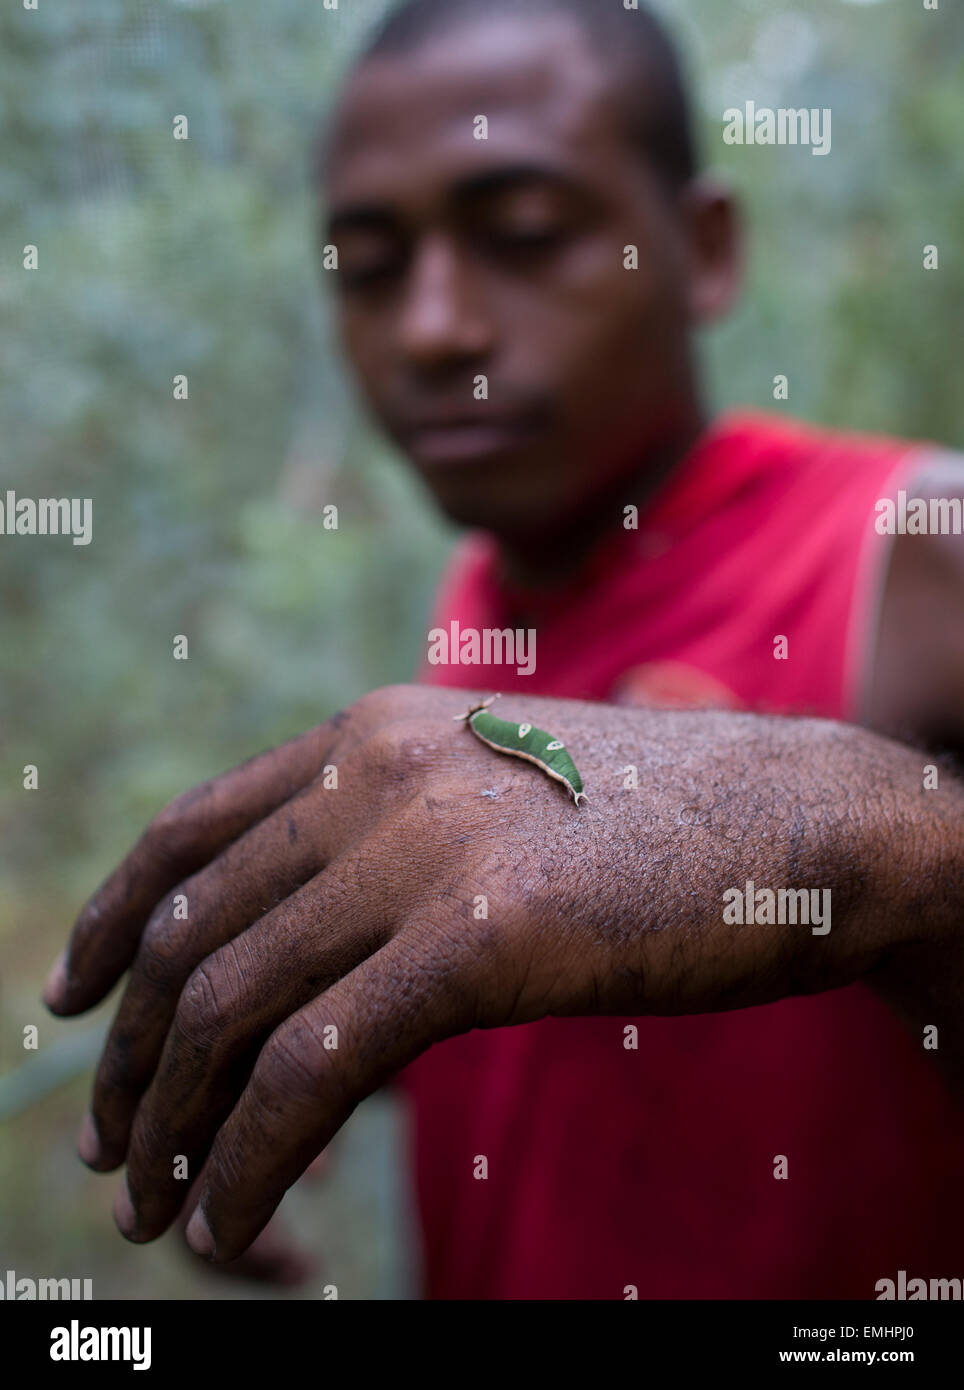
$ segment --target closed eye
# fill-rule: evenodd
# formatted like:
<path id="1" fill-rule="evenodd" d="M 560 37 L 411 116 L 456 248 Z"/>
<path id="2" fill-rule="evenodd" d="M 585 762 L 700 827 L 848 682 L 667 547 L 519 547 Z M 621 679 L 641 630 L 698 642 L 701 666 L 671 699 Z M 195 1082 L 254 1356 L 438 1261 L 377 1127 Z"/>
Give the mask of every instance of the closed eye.
<path id="1" fill-rule="evenodd" d="M 486 229 L 479 238 L 487 249 L 499 255 L 511 256 L 523 256 L 540 253 L 544 255 L 560 249 L 572 238 L 570 229 L 558 226 L 500 229 Z"/>

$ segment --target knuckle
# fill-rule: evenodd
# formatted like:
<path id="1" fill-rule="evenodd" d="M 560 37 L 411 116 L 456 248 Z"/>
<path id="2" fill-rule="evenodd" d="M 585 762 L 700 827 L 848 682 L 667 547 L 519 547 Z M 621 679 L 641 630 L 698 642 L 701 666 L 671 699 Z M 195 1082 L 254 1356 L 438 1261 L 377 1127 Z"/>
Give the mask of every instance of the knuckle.
<path id="1" fill-rule="evenodd" d="M 185 860 L 193 836 L 190 824 L 185 813 L 177 809 L 179 802 L 174 802 L 157 816 L 148 827 L 144 835 L 144 844 L 153 860 L 165 865 L 177 865 Z"/>
<path id="2" fill-rule="evenodd" d="M 360 697 L 353 703 L 353 708 L 361 713 L 384 717 L 393 709 L 398 709 L 409 698 L 412 687 L 404 684 L 391 684 L 375 688 Z"/>
<path id="3" fill-rule="evenodd" d="M 422 728 L 410 722 L 380 728 L 367 739 L 365 745 L 366 765 L 383 784 L 390 786 L 411 783 L 412 779 L 432 766 L 434 758 L 434 751 Z"/>
<path id="4" fill-rule="evenodd" d="M 379 727 L 388 718 L 391 707 L 390 686 L 366 692 L 352 703 L 350 710 L 353 722 L 360 732 Z"/>
<path id="5" fill-rule="evenodd" d="M 487 923 L 474 923 L 475 930 L 468 929 L 462 921 L 449 927 L 435 925 L 428 934 L 418 926 L 410 927 L 406 935 L 408 967 L 399 983 L 392 987 L 399 997 L 398 1006 L 404 1016 L 416 1022 L 428 999 L 432 1000 L 440 1023 L 450 1028 L 474 1025 L 480 1018 L 479 972 L 475 963 L 478 958 L 487 958 L 473 946 L 484 937 L 488 943 L 495 939 L 495 933 Z M 488 957 L 487 972 L 495 969 L 493 958 Z"/>
<path id="6" fill-rule="evenodd" d="M 325 1049 L 313 1027 L 303 1018 L 295 1016 L 276 1029 L 266 1044 L 252 1077 L 255 1095 L 260 1104 L 269 1110 L 281 1101 L 307 1101 L 315 1106 L 321 1096 L 330 1097 L 335 1070 L 332 1064 L 332 1054 Z"/>
<path id="7" fill-rule="evenodd" d="M 386 726 L 378 729 L 367 738 L 363 747 L 367 763 L 375 769 L 380 771 L 390 769 L 396 764 L 398 759 L 399 739 L 396 729 L 392 726 Z"/>
<path id="8" fill-rule="evenodd" d="M 401 684 L 380 687 L 368 692 L 355 701 L 351 708 L 352 715 L 357 716 L 356 725 L 358 732 L 371 737 L 396 724 L 417 719 L 423 712 L 425 697 L 425 687 Z"/>
<path id="9" fill-rule="evenodd" d="M 182 924 L 172 918 L 173 895 L 169 897 L 156 909 L 149 920 L 142 936 L 135 969 L 150 983 L 161 986 L 170 985 L 180 979 L 186 971 L 185 957 L 187 946 L 187 937 Z"/>
<path id="10" fill-rule="evenodd" d="M 209 802 L 215 787 L 215 780 L 209 780 L 179 795 L 158 813 L 144 833 L 147 848 L 155 859 L 175 865 L 191 858 L 195 850 L 199 831 L 203 822 L 205 803 Z"/>
<path id="11" fill-rule="evenodd" d="M 206 1049 L 212 1048 L 223 1034 L 225 1024 L 231 1013 L 229 988 L 221 970 L 209 959 L 196 967 L 187 981 L 181 994 L 176 1013 L 176 1026 L 180 1034 L 189 1042 Z"/>

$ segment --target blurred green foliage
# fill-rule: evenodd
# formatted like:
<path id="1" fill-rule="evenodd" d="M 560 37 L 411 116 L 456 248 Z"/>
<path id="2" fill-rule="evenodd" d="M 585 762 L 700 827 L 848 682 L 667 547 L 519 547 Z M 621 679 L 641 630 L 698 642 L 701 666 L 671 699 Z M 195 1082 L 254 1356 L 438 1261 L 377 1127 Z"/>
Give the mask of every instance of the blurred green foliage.
<path id="1" fill-rule="evenodd" d="M 18 872 L 39 873 L 54 854 L 104 862 L 175 791 L 310 725 L 370 686 L 410 676 L 446 534 L 377 441 L 355 425 L 330 344 L 321 273 L 314 258 L 313 194 L 307 179 L 309 141 L 354 27 L 339 13 L 297 2 L 195 6 L 89 0 L 4 16 L 0 84 L 8 158 L 2 186 L 3 417 L 6 485 L 25 495 L 92 496 L 95 542 L 87 549 L 60 542 L 6 541 L 2 547 L 4 780 L 3 837 Z M 26 800 L 17 774 L 27 760 L 40 765 L 40 790 Z M 339 506 L 339 531 L 321 529 L 321 508 L 329 501 Z M 39 246 L 39 271 L 23 272 L 20 246 Z M 189 661 L 172 660 L 172 639 L 189 638 Z M 190 139 L 173 139 L 173 118 L 188 115 Z M 189 379 L 189 400 L 174 400 L 173 377 Z"/>
<path id="2" fill-rule="evenodd" d="M 357 412 L 332 336 L 328 299 L 315 248 L 315 196 L 308 179 L 310 138 L 352 52 L 382 9 L 381 0 L 342 0 L 337 11 L 297 0 L 43 0 L 36 12 L 11 3 L 0 14 L 0 419 L 3 454 L 0 493 L 94 498 L 94 544 L 0 537 L 0 946 L 4 954 L 2 1067 L 22 1063 L 21 1027 L 42 1017 L 35 993 L 75 909 L 158 808 L 180 790 L 314 723 L 370 687 L 413 675 L 433 588 L 451 538 L 399 461 Z M 750 403 L 833 424 L 963 443 L 964 409 L 959 380 L 964 273 L 964 11 L 947 0 L 933 13 L 915 1 L 665 0 L 691 60 L 707 157 L 742 189 L 751 233 L 747 291 L 741 308 L 705 345 L 715 402 Z M 725 107 L 761 104 L 832 108 L 833 153 L 817 159 L 806 149 L 724 147 L 720 135 Z M 17 1153 L 64 1140 L 59 1111 L 46 1108 Z M 33 1238 L 51 1256 L 59 1233 L 38 1214 Z M 790 377 L 790 401 L 774 406 L 771 381 L 778 372 Z M 939 245 L 941 271 L 922 271 L 923 246 Z M 22 790 L 24 764 L 39 765 L 39 791 Z M 172 660 L 174 635 L 188 635 L 190 660 Z M 39 271 L 21 268 L 25 244 L 39 246 Z M 321 528 L 326 503 L 339 506 L 339 531 Z M 189 117 L 190 140 L 172 139 L 175 116 Z M 188 375 L 189 400 L 173 399 L 173 377 Z M 22 1222 L 42 1195 L 22 1188 Z M 46 1019 L 43 1039 L 67 1033 Z"/>

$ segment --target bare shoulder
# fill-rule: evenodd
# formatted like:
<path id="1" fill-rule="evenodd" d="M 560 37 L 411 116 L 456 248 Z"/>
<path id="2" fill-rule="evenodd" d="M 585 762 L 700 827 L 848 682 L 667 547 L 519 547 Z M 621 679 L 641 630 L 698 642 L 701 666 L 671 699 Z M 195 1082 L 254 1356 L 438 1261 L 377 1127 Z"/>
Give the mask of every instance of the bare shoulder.
<path id="1" fill-rule="evenodd" d="M 937 448 L 921 453 L 917 467 L 909 474 L 904 488 L 892 500 L 893 510 L 886 519 L 893 541 L 883 593 L 867 691 L 864 721 L 888 732 L 911 733 L 964 747 L 964 452 Z"/>

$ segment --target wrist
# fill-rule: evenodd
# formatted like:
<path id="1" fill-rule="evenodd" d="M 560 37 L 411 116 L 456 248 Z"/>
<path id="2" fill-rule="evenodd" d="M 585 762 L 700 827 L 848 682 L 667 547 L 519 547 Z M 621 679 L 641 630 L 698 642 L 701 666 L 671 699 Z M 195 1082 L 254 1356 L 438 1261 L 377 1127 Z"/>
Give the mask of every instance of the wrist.
<path id="1" fill-rule="evenodd" d="M 874 740 L 870 750 L 878 767 L 875 785 L 865 796 L 865 862 L 869 869 L 867 916 L 876 921 L 882 947 L 945 940 L 960 932 L 964 909 L 964 781 L 949 768 L 935 763 L 932 754 L 859 730 L 864 739 Z"/>

